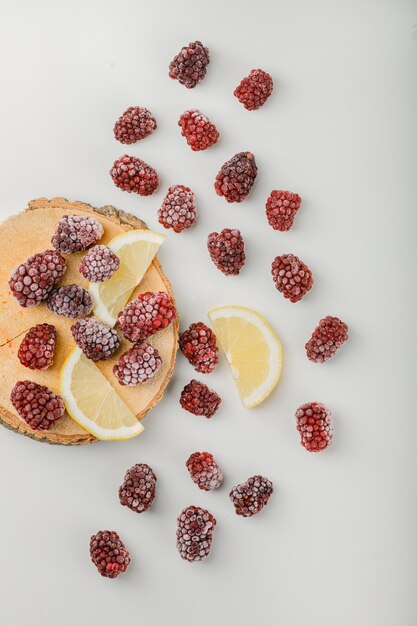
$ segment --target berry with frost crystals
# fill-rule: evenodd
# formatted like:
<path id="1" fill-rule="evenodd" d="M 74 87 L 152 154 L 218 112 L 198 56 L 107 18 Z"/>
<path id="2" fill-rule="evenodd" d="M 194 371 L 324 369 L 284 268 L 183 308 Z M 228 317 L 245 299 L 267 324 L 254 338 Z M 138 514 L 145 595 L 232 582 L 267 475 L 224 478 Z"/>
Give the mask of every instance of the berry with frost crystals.
<path id="1" fill-rule="evenodd" d="M 117 363 L 113 368 L 113 372 L 121 385 L 128 386 L 134 386 L 146 382 L 154 377 L 157 371 L 162 366 L 162 360 L 157 349 L 145 342 L 141 342 L 136 344 L 130 349 L 121 355 Z"/>
<path id="2" fill-rule="evenodd" d="M 193 151 L 199 151 L 207 149 L 216 143 L 219 137 L 219 133 L 215 125 L 203 114 L 198 110 L 186 110 L 181 116 L 178 123 L 181 128 L 181 135 L 185 137 L 188 144 Z"/>
<path id="3" fill-rule="evenodd" d="M 31 328 L 26 334 L 20 345 L 18 352 L 18 357 L 21 364 L 30 369 L 35 370 L 47 370 L 52 364 L 54 355 L 57 335 L 55 327 L 49 324 L 43 323 Z"/>
<path id="4" fill-rule="evenodd" d="M 244 240 L 239 230 L 225 228 L 220 233 L 214 232 L 209 234 L 207 244 L 210 257 L 213 262 L 220 271 L 226 275 L 238 275 L 245 263 L 246 258 L 244 248 Z"/>
<path id="5" fill-rule="evenodd" d="M 82 251 L 95 244 L 102 238 L 104 231 L 103 227 L 97 219 L 81 215 L 65 215 L 59 221 L 54 235 L 51 241 L 54 248 L 60 252 L 66 254 L 70 254 Z"/>
<path id="6" fill-rule="evenodd" d="M 312 274 L 308 267 L 296 256 L 292 254 L 286 254 L 276 257 L 272 264 L 271 271 L 273 279 L 276 289 L 280 291 L 284 296 L 292 302 L 296 302 L 302 299 L 305 294 L 310 290 L 313 285 L 313 279 Z"/>
<path id="7" fill-rule="evenodd" d="M 171 228 L 177 233 L 187 229 L 195 223 L 196 219 L 195 197 L 193 192 L 189 188 L 182 185 L 175 185 L 170 187 L 158 212 L 158 221 L 166 228 Z"/>
<path id="8" fill-rule="evenodd" d="M 79 285 L 73 284 L 69 285 L 65 285 L 51 292 L 47 300 L 47 305 L 50 310 L 58 315 L 64 316 L 70 318 L 77 318 L 87 316 L 92 312 L 94 305 L 92 297 L 88 291 Z"/>
<path id="9" fill-rule="evenodd" d="M 202 508 L 192 505 L 183 510 L 177 520 L 177 548 L 180 554 L 181 558 L 190 562 L 195 562 L 204 560 L 208 555 L 210 551 L 212 542 L 213 530 L 216 524 L 216 520 L 210 512 Z"/>
<path id="10" fill-rule="evenodd" d="M 10 399 L 19 416 L 34 430 L 47 430 L 53 427 L 56 421 L 64 415 L 65 409 L 63 400 L 60 396 L 55 394 L 47 387 L 28 380 L 23 380 L 16 383 L 12 390 Z"/>
<path id="11" fill-rule="evenodd" d="M 217 464 L 212 454 L 207 452 L 196 452 L 191 454 L 186 463 L 186 466 L 192 479 L 201 490 L 207 491 L 219 488 L 223 480 L 222 472 L 220 468 Z"/>
<path id="12" fill-rule="evenodd" d="M 193 379 L 184 388 L 181 393 L 180 399 L 180 403 L 183 408 L 195 415 L 202 415 L 209 419 L 216 413 L 221 403 L 221 399 L 216 392 L 208 388 L 205 384 Z"/>
<path id="13" fill-rule="evenodd" d="M 301 204 L 301 199 L 298 194 L 287 191 L 273 190 L 268 199 L 266 205 L 266 213 L 268 221 L 274 230 L 285 231 L 290 230 L 293 224 L 295 216 Z"/>
<path id="14" fill-rule="evenodd" d="M 118 324 L 123 334 L 129 341 L 133 342 L 142 341 L 153 335 L 157 332 L 164 329 L 176 319 L 176 309 L 168 293 L 159 291 L 160 292 L 146 292 L 140 295 L 135 299 L 128 303 L 118 316 Z"/>
<path id="15" fill-rule="evenodd" d="M 188 46 L 184 46 L 171 62 L 169 68 L 169 77 L 177 80 L 188 88 L 193 88 L 204 79 L 207 71 L 207 66 L 210 62 L 209 51 L 199 40 L 188 44 Z"/>
<path id="16" fill-rule="evenodd" d="M 230 499 L 234 505 L 236 514 L 246 517 L 252 516 L 261 511 L 268 502 L 273 490 L 272 482 L 264 476 L 256 475 L 251 477 L 245 482 L 234 487 L 229 494 Z"/>
<path id="17" fill-rule="evenodd" d="M 119 495 L 120 503 L 135 512 L 141 513 L 149 510 L 155 498 L 156 484 L 157 478 L 151 468 L 146 464 L 137 464 L 127 470 L 122 484 L 119 489 Z"/>
<path id="18" fill-rule="evenodd" d="M 255 181 L 257 174 L 257 167 L 254 155 L 249 152 L 240 152 L 233 156 L 231 159 L 224 163 L 217 175 L 214 186 L 216 193 L 220 196 L 224 196 L 227 202 L 242 202 L 248 195 Z"/>
<path id="19" fill-rule="evenodd" d="M 80 273 L 90 282 L 102 282 L 108 280 L 116 272 L 120 265 L 120 260 L 106 245 L 97 245 L 90 249 L 80 262 L 79 269 Z"/>
<path id="20" fill-rule="evenodd" d="M 333 417 L 331 412 L 323 404 L 316 402 L 312 402 L 304 404 L 298 408 L 295 415 L 297 424 L 297 429 L 301 436 L 301 445 L 307 450 L 311 452 L 318 452 L 328 447 L 332 443 L 333 429 Z"/>
<path id="21" fill-rule="evenodd" d="M 114 133 L 116 140 L 124 144 L 132 144 L 150 135 L 157 127 L 156 121 L 149 110 L 143 107 L 136 106 L 134 107 L 130 107 L 124 111 L 117 121 L 114 127 Z"/>
<path id="22" fill-rule="evenodd" d="M 110 174 L 116 186 L 125 191 L 136 193 L 143 196 L 151 195 L 157 188 L 159 184 L 159 177 L 156 171 L 144 161 L 133 156 L 124 155 L 115 161 L 111 170 Z"/>
<path id="23" fill-rule="evenodd" d="M 182 352 L 192 366 L 199 372 L 204 373 L 208 373 L 212 372 L 218 362 L 218 350 L 215 333 L 203 323 L 199 322 L 191 324 L 187 330 L 180 334 L 179 341 L 179 346 Z"/>
<path id="24" fill-rule="evenodd" d="M 54 287 L 57 281 L 61 279 L 65 272 L 66 268 L 66 261 L 59 253 L 53 250 L 47 250 L 41 253 L 38 253 L 32 256 L 14 270 L 9 280 L 9 285 L 12 293 L 21 307 L 29 307 L 38 305 L 41 301 L 46 299 Z"/>
<path id="25" fill-rule="evenodd" d="M 71 331 L 75 341 L 86 357 L 94 361 L 105 360 L 111 357 L 120 346 L 120 339 L 117 331 L 107 326 L 92 316 L 91 318 L 85 319 L 81 319 L 71 326 Z"/>
<path id="26" fill-rule="evenodd" d="M 115 531 L 103 530 L 105 531 L 99 531 L 90 538 L 90 556 L 93 563 L 97 568 L 98 572 L 104 577 L 115 578 L 120 574 L 126 571 L 131 561 L 129 553 L 119 536 Z"/>
<path id="27" fill-rule="evenodd" d="M 333 357 L 342 344 L 348 340 L 348 326 L 337 317 L 328 316 L 320 320 L 319 324 L 314 331 L 310 339 L 305 346 L 307 356 L 312 362 L 321 363 L 326 361 Z"/>
<path id="28" fill-rule="evenodd" d="M 248 76 L 243 79 L 235 90 L 234 94 L 247 110 L 257 110 L 264 104 L 271 94 L 273 90 L 273 81 L 271 76 L 266 72 L 261 69 L 255 69 L 250 72 Z"/>

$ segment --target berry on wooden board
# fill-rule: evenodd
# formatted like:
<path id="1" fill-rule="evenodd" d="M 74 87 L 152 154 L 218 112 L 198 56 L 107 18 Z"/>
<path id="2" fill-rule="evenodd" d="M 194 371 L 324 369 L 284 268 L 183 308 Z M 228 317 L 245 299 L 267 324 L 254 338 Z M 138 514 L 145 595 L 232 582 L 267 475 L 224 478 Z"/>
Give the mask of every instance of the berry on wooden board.
<path id="1" fill-rule="evenodd" d="M 30 257 L 13 271 L 9 280 L 9 288 L 21 307 L 30 307 L 35 306 L 47 298 L 54 287 L 57 281 L 61 279 L 66 270 L 66 261 L 59 253 L 53 250 L 47 250 Z"/>
<path id="2" fill-rule="evenodd" d="M 20 345 L 18 352 L 18 357 L 21 364 L 30 369 L 35 370 L 47 370 L 52 364 L 54 355 L 57 335 L 55 327 L 52 325 L 44 323 L 31 328 L 26 334 Z"/>
<path id="3" fill-rule="evenodd" d="M 59 419 L 64 415 L 65 409 L 64 403 L 61 396 L 55 394 L 47 387 L 28 380 L 23 380 L 16 383 L 11 392 L 10 400 L 20 417 L 34 430 L 49 430 L 55 423 Z"/>
<path id="4" fill-rule="evenodd" d="M 71 254 L 82 251 L 95 244 L 102 238 L 104 231 L 103 227 L 98 220 L 93 217 L 80 215 L 65 215 L 59 221 L 54 235 L 52 238 L 51 243 L 56 250 L 64 254 Z"/>

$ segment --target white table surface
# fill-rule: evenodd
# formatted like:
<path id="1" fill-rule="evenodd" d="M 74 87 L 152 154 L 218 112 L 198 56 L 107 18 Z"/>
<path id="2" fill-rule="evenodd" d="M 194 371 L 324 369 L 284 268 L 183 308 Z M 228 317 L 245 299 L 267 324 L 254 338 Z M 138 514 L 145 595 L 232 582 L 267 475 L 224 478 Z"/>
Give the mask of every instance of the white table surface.
<path id="1" fill-rule="evenodd" d="M 183 235 L 170 234 L 159 256 L 173 284 L 183 327 L 206 316 L 207 309 L 220 304 L 252 305 L 268 318 L 282 338 L 286 357 L 281 383 L 268 401 L 254 411 L 243 410 L 224 362 L 205 381 L 222 395 L 224 405 L 214 419 L 206 422 L 183 411 L 178 404 L 179 392 L 195 372 L 181 356 L 165 398 L 145 420 L 146 432 L 134 441 L 67 449 L 37 443 L 4 429 L 0 430 L 0 590 L 0 622 L 6 626 L 78 626 L 126 624 L 340 626 L 412 626 L 417 623 L 415 596 L 416 570 L 415 413 L 415 286 L 417 46 L 409 31 L 417 19 L 416 3 L 404 0 L 300 0 L 220 2 L 73 1 L 69 2 L 1 0 L 0 11 L 1 96 L 0 101 L 0 210 L 3 218 L 23 209 L 30 198 L 63 196 L 97 205 L 110 204 L 133 212 L 157 230 L 156 212 L 169 185 L 181 182 L 192 187 L 198 197 L 199 223 Z M 154 136 L 126 149 L 158 168 L 162 183 L 156 194 L 146 199 L 117 190 L 107 173 L 113 161 L 127 150 L 112 137 L 113 122 L 126 107 L 137 104 L 149 107 L 159 122 Z M 192 566 L 180 559 L 175 546 L 175 519 L 182 508 L 192 503 L 209 508 L 218 520 L 210 559 Z M 222 163 L 240 150 L 254 151 L 260 171 L 251 197 L 241 205 L 230 205 L 214 194 L 213 179 Z M 300 446 L 293 415 L 299 403 L 319 399 L 334 411 L 334 445 L 322 455 L 310 455 Z M 132 564 L 127 574 L 114 581 L 100 578 L 88 557 L 89 535 L 104 528 L 117 529 L 131 552 Z M 297 254 L 310 265 L 317 283 L 303 302 L 293 305 L 275 291 L 269 274 L 272 258 L 287 251 Z M 136 462 L 148 462 L 158 475 L 158 497 L 151 512 L 138 516 L 118 504 L 117 490 L 125 470 Z M 210 262 L 205 247 L 207 233 L 226 227 L 240 227 L 247 243 L 247 265 L 239 278 L 226 278 Z M 350 325 L 350 341 L 333 361 L 319 367 L 306 360 L 303 346 L 320 317 L 337 314 Z M 190 91 L 167 77 L 168 62 L 182 45 L 199 38 L 210 48 L 211 61 L 205 82 Z M 253 519 L 236 518 L 227 496 L 230 487 L 257 472 L 274 481 L 275 492 L 266 510 Z M 199 108 L 217 123 L 222 139 L 206 153 L 191 153 L 177 127 L 178 117 L 186 108 Z M 285 235 L 269 228 L 264 217 L 264 201 L 273 187 L 296 190 L 304 199 L 293 230 Z M 235 84 L 255 66 L 272 72 L 275 92 L 263 109 L 249 114 L 232 95 Z M 225 472 L 224 486 L 215 493 L 201 493 L 188 477 L 184 464 L 191 451 L 212 450 Z"/>

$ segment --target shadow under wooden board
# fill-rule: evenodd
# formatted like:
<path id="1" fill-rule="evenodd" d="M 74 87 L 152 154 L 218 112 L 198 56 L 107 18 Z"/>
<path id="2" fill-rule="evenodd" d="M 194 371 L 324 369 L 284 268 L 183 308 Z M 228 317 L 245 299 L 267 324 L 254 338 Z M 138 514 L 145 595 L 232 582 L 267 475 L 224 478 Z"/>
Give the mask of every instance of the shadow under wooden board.
<path id="1" fill-rule="evenodd" d="M 104 235 L 100 243 L 106 244 L 114 237 L 128 230 L 146 228 L 145 223 L 132 215 L 108 206 L 98 208 L 79 202 L 70 202 L 63 198 L 40 198 L 30 202 L 27 209 L 0 224 L 0 423 L 14 431 L 37 440 L 56 444 L 77 445 L 94 442 L 95 438 L 87 432 L 66 414 L 49 431 L 34 431 L 19 417 L 10 401 L 10 392 L 17 380 L 29 379 L 52 388 L 55 393 L 59 393 L 59 374 L 66 357 L 75 345 L 70 329 L 74 320 L 55 315 L 47 308 L 45 303 L 26 309 L 19 306 L 9 289 L 8 280 L 14 268 L 34 254 L 51 248 L 51 239 L 59 219 L 66 214 L 94 215 L 104 227 Z M 113 358 L 96 364 L 115 388 L 123 400 L 140 420 L 161 398 L 173 372 L 178 342 L 178 321 L 168 327 L 150 338 L 149 342 L 159 351 L 163 362 L 154 379 L 137 387 L 125 387 L 120 385 L 113 376 L 112 369 L 120 354 L 132 345 L 123 338 L 121 347 Z M 30 327 L 45 322 L 53 324 L 57 330 L 57 342 L 53 365 L 44 372 L 26 369 L 19 361 L 17 355 L 20 343 Z M 173 297 L 171 286 L 156 256 L 132 296 L 148 291 L 166 291 Z M 67 270 L 60 284 L 78 283 L 85 287 L 88 283 L 77 270 L 83 252 L 67 256 Z"/>

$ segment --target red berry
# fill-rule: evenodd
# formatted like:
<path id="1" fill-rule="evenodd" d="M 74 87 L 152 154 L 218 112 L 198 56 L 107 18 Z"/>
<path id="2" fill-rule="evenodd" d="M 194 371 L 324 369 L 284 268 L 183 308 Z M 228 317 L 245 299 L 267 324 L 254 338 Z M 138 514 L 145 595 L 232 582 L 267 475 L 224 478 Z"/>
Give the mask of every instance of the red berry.
<path id="1" fill-rule="evenodd" d="M 324 362 L 333 357 L 342 344 L 348 340 L 348 326 L 337 317 L 328 316 L 320 320 L 319 324 L 314 331 L 310 339 L 305 346 L 307 357 L 312 361 L 318 363 Z"/>
<path id="2" fill-rule="evenodd" d="M 216 392 L 208 388 L 205 384 L 193 379 L 186 385 L 181 393 L 180 403 L 183 408 L 195 415 L 202 415 L 209 419 L 216 413 L 221 403 L 221 399 Z"/>
<path id="3" fill-rule="evenodd" d="M 192 505 L 183 510 L 177 520 L 177 548 L 180 554 L 181 558 L 190 562 L 195 562 L 204 560 L 208 555 L 211 549 L 213 530 L 216 524 L 216 520 L 210 512 L 202 508 Z"/>
<path id="4" fill-rule="evenodd" d="M 312 402 L 304 404 L 298 408 L 295 415 L 297 423 L 297 429 L 301 436 L 301 445 L 307 450 L 311 452 L 318 452 L 328 447 L 332 443 L 333 429 L 333 417 L 331 412 L 323 404 L 316 402 Z"/>
<path id="5" fill-rule="evenodd" d="M 120 503 L 135 512 L 141 513 L 149 510 L 155 498 L 156 484 L 157 479 L 151 468 L 146 464 L 137 464 L 127 470 L 122 484 L 119 489 L 119 495 Z"/>
<path id="6" fill-rule="evenodd" d="M 211 329 L 207 327 L 203 322 L 192 323 L 187 330 L 180 334 L 179 341 L 179 346 L 184 355 L 197 371 L 204 373 L 208 373 L 212 372 L 218 362 L 218 349 L 215 335 Z"/>
<path id="7" fill-rule="evenodd" d="M 308 267 L 296 256 L 292 254 L 285 254 L 276 257 L 272 264 L 271 272 L 276 289 L 280 291 L 284 296 L 292 302 L 296 302 L 302 299 L 305 294 L 310 290 L 313 285 L 313 279 L 312 274 Z"/>
<path id="8" fill-rule="evenodd" d="M 210 257 L 213 262 L 220 271 L 226 275 L 238 275 L 245 263 L 246 258 L 244 248 L 244 240 L 239 230 L 225 228 L 220 233 L 214 232 L 209 234 L 207 244 Z"/>
<path id="9" fill-rule="evenodd" d="M 171 228 L 177 233 L 187 229 L 195 223 L 196 219 L 195 197 L 193 192 L 189 188 L 182 185 L 175 185 L 170 187 L 158 212 L 158 221 L 166 228 Z"/>
<path id="10" fill-rule="evenodd" d="M 164 292 L 145 292 L 127 304 L 123 310 L 118 314 L 118 324 L 123 334 L 129 341 L 134 342 L 142 341 L 153 335 L 157 332 L 164 329 L 176 319 L 176 309 L 168 293 Z"/>
<path id="11" fill-rule="evenodd" d="M 261 69 L 256 69 L 251 71 L 249 75 L 243 79 L 235 90 L 234 94 L 247 110 L 257 110 L 264 104 L 271 94 L 273 90 L 273 81 L 270 75 Z"/>
<path id="12" fill-rule="evenodd" d="M 99 531 L 90 538 L 90 556 L 92 561 L 102 576 L 110 578 L 115 578 L 120 574 L 126 571 L 131 561 L 129 553 L 118 535 L 115 531 L 103 530 L 105 531 Z"/>
<path id="13" fill-rule="evenodd" d="M 65 285 L 51 292 L 47 300 L 47 305 L 50 310 L 58 315 L 74 319 L 89 315 L 92 311 L 94 306 L 94 302 L 92 297 L 88 291 L 79 285 L 72 284 L 70 285 Z"/>
<path id="14" fill-rule="evenodd" d="M 90 282 L 102 282 L 108 280 L 116 272 L 120 265 L 120 260 L 106 245 L 96 245 L 90 249 L 80 262 L 79 269 L 80 273 Z"/>
<path id="15" fill-rule="evenodd" d="M 209 51 L 200 41 L 195 41 L 182 48 L 180 52 L 172 60 L 169 67 L 169 75 L 171 79 L 176 79 L 187 88 L 193 88 L 204 79 L 207 70 L 207 66 L 210 62 Z"/>
<path id="16" fill-rule="evenodd" d="M 272 482 L 263 476 L 257 475 L 251 477 L 245 482 L 234 487 L 230 492 L 229 496 L 235 507 L 236 514 L 246 517 L 252 516 L 261 511 L 268 502 L 273 490 Z"/>
<path id="17" fill-rule="evenodd" d="M 159 184 L 159 177 L 156 171 L 150 166 L 140 159 L 133 156 L 125 155 L 115 161 L 110 174 L 116 186 L 123 190 L 136 193 L 143 196 L 151 195 L 157 188 Z"/>
<path id="18" fill-rule="evenodd" d="M 301 199 L 298 194 L 287 191 L 272 190 L 266 204 L 266 213 L 268 221 L 274 230 L 285 231 L 290 230 L 293 224 L 295 216 L 301 204 Z"/>
<path id="19" fill-rule="evenodd" d="M 113 368 L 113 372 L 121 385 L 128 386 L 134 386 L 148 381 L 152 379 L 162 364 L 162 360 L 157 349 L 145 342 L 141 342 L 136 344 L 130 349 L 121 355 L 117 363 Z"/>
<path id="20" fill-rule="evenodd" d="M 248 195 L 255 181 L 257 174 L 257 168 L 254 155 L 249 152 L 242 152 L 236 154 L 228 161 L 223 164 L 216 177 L 214 186 L 216 193 L 220 196 L 224 196 L 227 202 L 242 202 Z"/>
<path id="21" fill-rule="evenodd" d="M 49 324 L 43 323 L 31 328 L 26 334 L 20 345 L 18 352 L 18 357 L 22 365 L 33 370 L 47 370 L 52 364 L 54 355 L 57 335 L 55 327 Z"/>
<path id="22" fill-rule="evenodd" d="M 104 231 L 102 224 L 96 218 L 80 215 L 65 215 L 59 221 L 54 235 L 51 241 L 54 248 L 60 252 L 66 254 L 71 254 L 82 251 L 95 244 L 102 238 Z"/>
<path id="23" fill-rule="evenodd" d="M 25 307 L 35 306 L 47 298 L 57 281 L 61 279 L 66 270 L 66 261 L 59 253 L 53 250 L 47 250 L 44 252 L 35 254 L 28 259 L 14 270 L 9 280 L 9 284 L 12 294 L 17 300 L 20 306 Z"/>
<path id="24" fill-rule="evenodd" d="M 117 121 L 114 127 L 114 133 L 116 140 L 124 144 L 132 144 L 148 136 L 158 127 L 155 119 L 152 115 L 149 110 L 143 107 L 136 106 L 134 107 L 130 107 L 124 111 Z"/>
<path id="25" fill-rule="evenodd" d="M 105 325 L 94 317 L 86 319 L 81 319 L 71 326 L 71 331 L 75 341 L 86 357 L 94 361 L 104 360 L 108 359 L 116 352 L 120 345 L 120 338 L 116 330 Z"/>
<path id="26" fill-rule="evenodd" d="M 216 463 L 212 454 L 207 452 L 196 452 L 191 454 L 186 463 L 186 466 L 192 479 L 201 490 L 207 491 L 219 488 L 223 480 L 222 471 Z"/>
<path id="27" fill-rule="evenodd" d="M 60 396 L 53 393 L 51 389 L 28 380 L 23 380 L 16 383 L 12 390 L 10 398 L 13 405 L 20 417 L 34 430 L 47 430 L 53 427 L 56 421 L 62 417 L 65 412 L 65 408 L 63 400 Z"/>
<path id="28" fill-rule="evenodd" d="M 181 135 L 185 137 L 188 144 L 194 152 L 204 150 L 214 145 L 217 141 L 219 137 L 219 133 L 215 125 L 202 113 L 198 110 L 186 110 L 181 116 L 178 123 L 181 128 Z"/>

